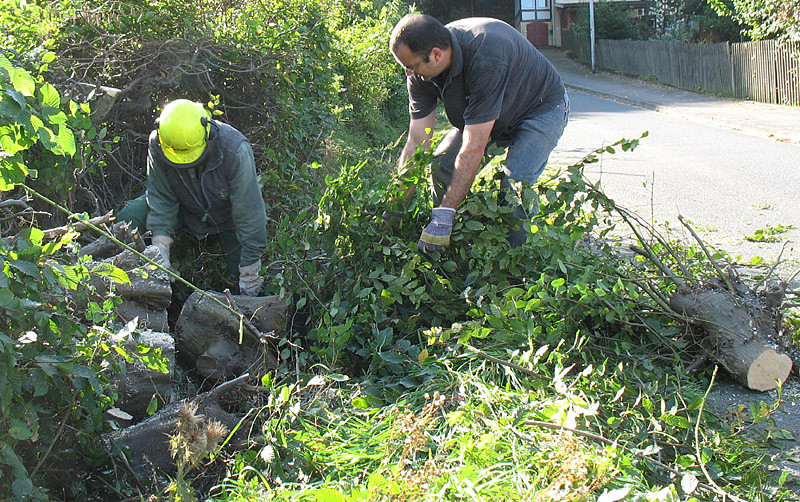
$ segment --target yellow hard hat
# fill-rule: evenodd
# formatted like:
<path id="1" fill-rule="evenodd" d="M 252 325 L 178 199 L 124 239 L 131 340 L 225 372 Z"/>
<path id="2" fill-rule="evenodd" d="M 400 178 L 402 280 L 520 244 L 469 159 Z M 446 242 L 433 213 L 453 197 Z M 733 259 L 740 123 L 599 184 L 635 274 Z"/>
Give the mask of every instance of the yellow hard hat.
<path id="1" fill-rule="evenodd" d="M 165 157 L 170 161 L 176 164 L 190 164 L 198 160 L 205 150 L 208 132 L 210 127 L 209 122 L 210 115 L 201 104 L 186 99 L 179 99 L 166 104 L 158 120 L 158 139 Z"/>

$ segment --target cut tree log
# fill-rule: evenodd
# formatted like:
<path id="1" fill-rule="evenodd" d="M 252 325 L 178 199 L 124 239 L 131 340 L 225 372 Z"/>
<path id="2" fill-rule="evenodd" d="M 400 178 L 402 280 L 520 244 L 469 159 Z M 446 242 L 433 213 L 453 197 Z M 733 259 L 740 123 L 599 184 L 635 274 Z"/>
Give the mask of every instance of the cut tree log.
<path id="1" fill-rule="evenodd" d="M 111 433 L 103 438 L 111 447 L 111 452 L 121 452 L 124 456 L 118 457 L 129 469 L 139 482 L 154 479 L 165 483 L 167 476 L 175 471 L 175 462 L 169 449 L 169 436 L 176 434 L 176 426 L 182 410 L 188 402 L 197 405 L 197 413 L 203 417 L 197 417 L 205 422 L 217 421 L 232 431 L 240 419 L 235 415 L 224 410 L 219 401 L 223 394 L 246 383 L 248 375 L 242 375 L 194 398 L 188 398 L 168 405 L 149 418 L 133 426 Z"/>
<path id="2" fill-rule="evenodd" d="M 112 290 L 124 300 L 117 310 L 121 318 L 127 322 L 139 317 L 140 327 L 148 327 L 156 331 L 168 331 L 167 307 L 171 304 L 172 290 L 167 273 L 150 265 L 130 250 L 123 251 L 102 261 L 88 263 L 87 267 L 90 271 L 99 264 L 108 263 L 120 268 L 128 274 L 131 283 L 115 284 L 109 277 L 101 275 L 92 275 L 90 281 L 97 291 L 95 301 L 102 302 Z M 143 255 L 159 264 L 162 258 L 159 249 L 154 246 L 149 246 L 144 249 Z"/>
<path id="3" fill-rule="evenodd" d="M 139 421 L 148 417 L 147 411 L 151 401 L 155 396 L 159 408 L 170 402 L 174 401 L 174 387 L 173 373 L 175 366 L 175 350 L 173 337 L 168 333 L 149 331 L 140 331 L 138 337 L 129 336 L 122 345 L 125 350 L 132 354 L 138 353 L 137 345 L 141 344 L 146 345 L 151 353 L 157 349 L 160 353 L 162 358 L 166 359 L 168 373 L 151 369 L 134 357 L 135 362 L 126 364 L 126 371 L 122 374 L 116 375 L 112 378 L 117 387 L 118 398 L 115 403 L 116 407 L 131 415 L 132 420 Z"/>
<path id="4" fill-rule="evenodd" d="M 760 391 L 772 390 L 787 380 L 792 370 L 792 360 L 788 355 L 780 353 L 770 344 L 770 334 L 775 331 L 775 321 L 769 313 L 769 309 L 763 309 L 751 301 L 743 301 L 742 297 L 733 295 L 725 289 L 717 287 L 708 287 L 700 289 L 683 286 L 670 298 L 670 306 L 675 312 L 689 317 L 702 326 L 707 335 L 706 346 L 710 357 L 718 362 L 743 385 L 750 389 Z"/>
<path id="5" fill-rule="evenodd" d="M 277 367 L 277 360 L 272 342 L 284 333 L 288 306 L 285 300 L 277 296 L 257 297 L 231 295 L 232 308 L 244 315 L 262 336 L 257 336 L 242 323 L 238 317 L 208 296 L 209 294 L 228 306 L 228 297 L 220 293 L 202 294 L 196 291 L 185 302 L 175 326 L 176 342 L 178 353 L 185 362 L 194 363 L 199 375 L 214 381 L 222 381 L 246 371 L 258 376 Z"/>

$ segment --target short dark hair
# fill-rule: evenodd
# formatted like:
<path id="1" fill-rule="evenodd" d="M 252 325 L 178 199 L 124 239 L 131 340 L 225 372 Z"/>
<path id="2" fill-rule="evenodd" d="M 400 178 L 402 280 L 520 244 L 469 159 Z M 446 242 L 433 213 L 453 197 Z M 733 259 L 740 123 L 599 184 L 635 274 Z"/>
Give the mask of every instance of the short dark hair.
<path id="1" fill-rule="evenodd" d="M 390 40 L 390 48 L 395 54 L 400 43 L 404 43 L 414 54 L 424 57 L 428 55 L 432 48 L 436 47 L 447 49 L 451 47 L 451 39 L 449 30 L 439 21 L 433 17 L 425 14 L 407 14 L 394 27 Z"/>

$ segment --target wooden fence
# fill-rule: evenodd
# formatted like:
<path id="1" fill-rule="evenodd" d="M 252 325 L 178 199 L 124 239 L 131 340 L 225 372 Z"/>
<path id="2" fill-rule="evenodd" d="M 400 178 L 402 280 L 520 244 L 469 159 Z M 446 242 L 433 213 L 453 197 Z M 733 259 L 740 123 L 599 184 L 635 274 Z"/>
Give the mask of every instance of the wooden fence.
<path id="1" fill-rule="evenodd" d="M 718 95 L 776 104 L 800 106 L 800 42 L 779 42 L 774 40 L 742 43 L 695 44 L 661 41 L 602 40 L 597 41 L 595 49 L 595 67 L 611 70 L 654 80 L 688 90 L 707 92 Z M 576 36 L 572 30 L 564 30 L 562 37 L 562 48 L 570 50 L 576 54 L 579 60 L 586 63 L 590 63 L 590 48 L 588 39 Z"/>

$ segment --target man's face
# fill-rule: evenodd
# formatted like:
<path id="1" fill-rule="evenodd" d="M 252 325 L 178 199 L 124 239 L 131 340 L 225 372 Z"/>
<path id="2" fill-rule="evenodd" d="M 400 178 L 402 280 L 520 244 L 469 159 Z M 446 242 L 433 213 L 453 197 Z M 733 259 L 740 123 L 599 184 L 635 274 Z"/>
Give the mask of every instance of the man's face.
<path id="1" fill-rule="evenodd" d="M 415 75 L 425 80 L 429 80 L 441 74 L 444 69 L 441 64 L 440 49 L 434 48 L 424 57 L 414 53 L 410 50 L 406 44 L 400 43 L 397 48 L 397 50 L 394 54 L 395 58 L 404 69 L 406 75 L 411 76 Z"/>

